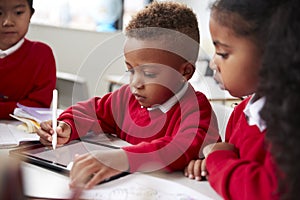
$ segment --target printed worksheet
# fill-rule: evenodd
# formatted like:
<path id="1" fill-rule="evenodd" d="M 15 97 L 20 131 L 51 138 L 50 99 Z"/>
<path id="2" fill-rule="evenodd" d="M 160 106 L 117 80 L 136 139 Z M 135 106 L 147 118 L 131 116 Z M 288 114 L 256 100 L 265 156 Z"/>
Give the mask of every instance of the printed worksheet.
<path id="1" fill-rule="evenodd" d="M 200 193 L 181 184 L 171 181 L 163 179 L 140 173 L 137 173 L 126 176 L 114 181 L 99 185 L 94 188 L 90 190 L 85 190 L 81 196 L 81 198 L 86 199 L 109 200 L 200 200 L 211 200 L 211 198 L 205 196 Z"/>
<path id="2" fill-rule="evenodd" d="M 35 133 L 31 133 L 25 132 L 16 128 L 16 126 L 8 124 L 2 123 L 0 123 L 0 149 L 3 148 L 10 148 L 18 146 L 20 142 L 25 141 L 37 141 L 39 140 L 39 136 Z"/>

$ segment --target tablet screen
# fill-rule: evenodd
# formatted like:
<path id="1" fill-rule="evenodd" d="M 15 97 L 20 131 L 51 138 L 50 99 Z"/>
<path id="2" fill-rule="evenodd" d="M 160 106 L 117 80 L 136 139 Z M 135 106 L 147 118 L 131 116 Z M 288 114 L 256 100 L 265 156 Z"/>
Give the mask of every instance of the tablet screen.
<path id="1" fill-rule="evenodd" d="M 98 150 L 106 150 L 110 149 L 111 151 L 111 148 L 106 147 L 99 145 L 94 144 L 85 142 L 78 142 L 76 143 L 62 146 L 57 148 L 58 149 L 53 150 L 52 147 L 43 147 L 25 152 L 27 154 L 35 157 L 38 158 L 50 161 L 53 163 L 56 163 L 66 167 L 74 158 L 76 154 L 82 155 L 91 151 Z"/>
<path id="2" fill-rule="evenodd" d="M 41 165 L 47 168 L 65 172 L 68 173 L 70 169 L 67 169 L 68 164 L 73 161 L 76 154 L 82 155 L 91 151 L 98 150 L 110 150 L 113 148 L 105 146 L 82 141 L 72 141 L 72 143 L 62 146 L 58 146 L 54 151 L 52 147 L 48 147 L 41 145 L 35 145 L 22 149 L 23 148 L 10 151 L 10 155 L 24 159 L 28 162 L 35 164 Z"/>

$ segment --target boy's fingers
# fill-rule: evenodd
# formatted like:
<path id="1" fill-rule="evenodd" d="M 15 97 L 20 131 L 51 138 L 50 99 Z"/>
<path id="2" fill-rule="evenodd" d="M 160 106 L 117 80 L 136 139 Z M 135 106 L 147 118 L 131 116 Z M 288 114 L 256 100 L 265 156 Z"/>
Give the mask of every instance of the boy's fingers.
<path id="1" fill-rule="evenodd" d="M 98 170 L 87 183 L 85 186 L 85 189 L 90 189 L 94 186 L 102 181 L 109 179 L 109 178 L 121 173 L 122 172 L 116 171 L 118 170 L 108 169 L 101 169 L 103 170 Z"/>
<path id="2" fill-rule="evenodd" d="M 86 156 L 80 156 L 74 161 L 73 166 L 70 172 L 70 178 L 71 180 L 70 185 L 73 187 L 84 187 L 84 186 L 88 181 L 97 169 L 93 163 L 93 162 L 91 163 L 90 157 L 85 155 Z"/>
<path id="3" fill-rule="evenodd" d="M 87 158 L 89 155 L 87 152 L 86 154 L 78 155 L 80 154 L 75 154 L 74 161 L 80 161 Z"/>
<path id="4" fill-rule="evenodd" d="M 40 136 L 40 140 L 45 140 L 43 141 L 51 142 L 52 140 L 51 134 L 41 129 L 40 128 L 37 132 L 37 135 Z"/>
<path id="5" fill-rule="evenodd" d="M 90 189 L 98 183 L 105 179 L 106 178 L 110 177 L 109 176 L 108 174 L 103 172 L 103 170 L 99 170 L 98 172 L 93 175 L 89 181 L 88 180 L 85 186 L 85 189 Z"/>
<path id="6" fill-rule="evenodd" d="M 61 126 L 58 126 L 56 130 L 57 130 L 57 133 L 59 137 L 63 137 L 64 138 L 68 137 L 69 134 L 65 131 L 64 130 Z"/>
<path id="7" fill-rule="evenodd" d="M 77 168 L 81 168 L 77 166 L 80 164 L 79 163 L 84 160 L 87 159 L 88 155 L 89 154 L 85 154 L 81 155 L 75 154 L 74 160 L 73 161 L 73 165 L 70 172 L 70 177 L 73 178 L 76 173 Z"/>
<path id="8" fill-rule="evenodd" d="M 52 143 L 47 140 L 42 138 L 43 137 L 40 137 L 40 141 L 43 145 L 48 146 L 52 145 Z"/>
<path id="9" fill-rule="evenodd" d="M 71 131 L 70 126 L 64 122 L 59 122 L 57 129 L 57 133 L 58 133 L 60 137 L 68 138 L 70 137 L 70 133 Z"/>
<path id="10" fill-rule="evenodd" d="M 50 121 L 52 120 L 40 123 L 40 125 L 41 129 L 48 132 L 52 130 L 52 121 Z"/>

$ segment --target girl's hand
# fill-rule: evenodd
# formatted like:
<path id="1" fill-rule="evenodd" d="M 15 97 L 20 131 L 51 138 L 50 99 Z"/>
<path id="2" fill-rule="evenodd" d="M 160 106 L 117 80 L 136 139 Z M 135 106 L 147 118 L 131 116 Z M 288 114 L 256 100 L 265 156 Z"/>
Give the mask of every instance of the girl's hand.
<path id="1" fill-rule="evenodd" d="M 201 160 L 202 159 L 198 159 L 196 160 L 191 160 L 187 167 L 185 168 L 184 173 L 185 176 L 191 179 L 194 179 L 198 181 L 204 180 L 208 179 L 208 175 L 206 169 L 206 161 L 205 159 Z"/>
<path id="2" fill-rule="evenodd" d="M 184 175 L 187 177 L 188 177 L 199 181 L 210 178 L 207 176 L 209 175 L 206 169 L 206 159 L 200 160 L 202 159 L 197 159 L 199 160 L 192 160 L 185 169 L 184 171 Z M 233 144 L 228 143 L 224 142 L 218 142 L 220 143 L 215 143 L 207 145 L 203 150 L 203 155 L 204 153 L 205 159 L 211 153 L 215 151 L 222 150 L 226 150 L 235 151 L 233 152 L 237 153 L 237 151 Z"/>
<path id="3" fill-rule="evenodd" d="M 47 146 L 51 146 L 52 138 L 54 131 L 52 128 L 52 120 L 47 121 L 43 122 L 40 124 L 41 128 L 39 129 L 38 129 L 37 133 L 40 137 L 40 142 L 45 145 Z M 58 124 L 56 131 L 58 136 L 57 140 L 57 144 L 60 145 L 67 143 L 69 140 L 71 132 L 71 130 L 70 126 L 66 123 L 62 121 L 59 121 Z"/>
<path id="4" fill-rule="evenodd" d="M 223 142 L 220 142 L 216 143 L 210 144 L 204 147 L 203 152 L 204 155 L 207 159 L 207 156 L 211 153 L 215 151 L 222 150 L 229 150 L 234 152 L 237 153 L 237 150 L 234 145 L 229 143 Z"/>
<path id="5" fill-rule="evenodd" d="M 72 188 L 80 188 L 89 189 L 96 185 L 104 180 L 128 170 L 129 166 L 127 157 L 126 153 L 122 149 L 118 150 L 104 151 L 94 151 L 90 153 L 82 155 L 76 155 L 70 174 L 70 182 L 69 186 Z"/>

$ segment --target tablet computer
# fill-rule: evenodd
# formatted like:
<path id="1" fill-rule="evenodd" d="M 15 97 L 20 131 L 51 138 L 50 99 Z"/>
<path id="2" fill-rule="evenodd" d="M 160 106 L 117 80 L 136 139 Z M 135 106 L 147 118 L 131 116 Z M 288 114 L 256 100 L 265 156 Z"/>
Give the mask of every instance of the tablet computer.
<path id="1" fill-rule="evenodd" d="M 64 174 L 69 174 L 70 168 L 70 164 L 73 160 L 76 154 L 80 154 L 79 155 L 87 153 L 91 151 L 98 150 L 110 150 L 113 148 L 105 146 L 77 140 L 75 140 L 70 143 L 56 148 L 54 151 L 52 147 L 47 147 L 41 144 L 37 144 L 28 146 L 23 148 L 14 149 L 9 152 L 12 157 L 16 157 L 22 159 L 23 161 L 38 165 Z"/>
<path id="2" fill-rule="evenodd" d="M 130 144 L 124 141 L 119 141 L 120 139 L 115 137 L 110 134 L 99 134 L 97 135 L 89 135 L 78 140 L 74 140 L 69 143 L 62 146 L 58 146 L 55 150 L 50 146 L 45 146 L 40 143 L 36 143 L 32 145 L 29 145 L 12 150 L 9 152 L 10 156 L 18 158 L 24 161 L 64 174 L 68 176 L 71 168 L 70 166 L 76 154 L 84 154 L 92 151 L 99 150 L 106 151 L 104 150 L 119 149 L 121 146 L 130 145 Z"/>

